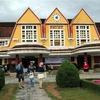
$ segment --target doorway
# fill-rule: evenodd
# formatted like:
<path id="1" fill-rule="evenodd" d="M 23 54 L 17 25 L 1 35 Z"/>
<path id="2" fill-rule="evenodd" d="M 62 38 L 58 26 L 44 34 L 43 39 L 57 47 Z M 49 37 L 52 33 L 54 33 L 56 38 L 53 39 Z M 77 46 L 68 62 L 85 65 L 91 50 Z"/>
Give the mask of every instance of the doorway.
<path id="1" fill-rule="evenodd" d="M 22 62 L 24 66 L 24 68 L 28 68 L 28 67 L 30 63 L 30 61 L 34 61 L 34 64 L 32 65 L 36 66 L 36 71 L 38 68 L 38 58 L 36 58 L 32 56 L 27 56 L 24 58 L 22 58 Z"/>

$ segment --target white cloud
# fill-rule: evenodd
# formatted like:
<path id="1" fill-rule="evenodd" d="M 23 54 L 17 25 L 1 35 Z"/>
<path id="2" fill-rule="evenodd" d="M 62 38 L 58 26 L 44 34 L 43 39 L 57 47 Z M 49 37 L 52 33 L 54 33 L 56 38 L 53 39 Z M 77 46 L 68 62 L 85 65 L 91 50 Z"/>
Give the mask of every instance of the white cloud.
<path id="1" fill-rule="evenodd" d="M 77 13 L 82 9 L 80 8 L 84 8 L 86 11 L 94 21 L 100 21 L 100 9 L 99 4 L 100 6 L 100 1 L 94 0 L 0 0 L 0 21 L 5 21 L 3 22 L 10 21 L 17 21 L 19 18 L 29 6 L 35 14 L 40 18 L 47 18 L 52 12 L 56 7 L 61 11 L 66 18 L 71 18 L 75 17 Z"/>

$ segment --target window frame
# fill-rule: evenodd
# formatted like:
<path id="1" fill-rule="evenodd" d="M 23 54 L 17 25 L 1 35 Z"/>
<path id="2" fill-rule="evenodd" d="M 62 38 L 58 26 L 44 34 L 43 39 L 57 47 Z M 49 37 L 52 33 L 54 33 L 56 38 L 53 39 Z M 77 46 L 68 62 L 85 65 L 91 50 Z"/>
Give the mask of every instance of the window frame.
<path id="1" fill-rule="evenodd" d="M 88 43 L 91 42 L 90 38 L 91 40 L 90 31 L 90 25 L 80 25 L 76 25 L 75 29 L 76 28 L 76 45 L 79 46 L 83 44 L 82 43 L 81 40 L 85 40 L 86 42 L 84 43 Z M 81 35 L 81 31 L 80 33 L 81 30 L 85 30 L 86 38 L 82 38 Z M 80 29 L 81 26 L 85 26 L 85 29 Z M 78 44 L 77 39 L 79 41 L 79 45 Z M 77 33 L 78 30 L 79 32 L 79 35 Z M 77 30 L 77 26 L 79 27 Z M 89 27 L 87 30 L 87 26 Z M 77 36 L 79 36 L 79 37 L 78 39 Z M 88 37 L 89 35 L 89 39 Z M 87 32 L 88 31 L 90 32 Z M 88 40 L 89 40 L 89 41 L 88 42 Z"/>
<path id="2" fill-rule="evenodd" d="M 38 42 L 38 26 L 36 25 L 25 25 L 21 25 L 21 42 L 24 43 L 34 43 Z M 26 36 L 26 31 L 32 31 L 32 39 L 27 39 Z M 23 39 L 23 35 L 22 31 L 25 31 L 25 39 Z M 32 29 L 26 29 L 26 28 L 27 26 L 32 26 Z M 35 36 L 34 35 L 34 31 L 36 31 L 36 39 L 34 38 Z M 32 42 L 27 42 L 28 40 L 32 40 Z M 25 27 L 25 28 L 25 29 L 22 29 L 23 26 Z M 34 29 L 34 26 L 36 26 L 36 29 Z M 22 41 L 25 40 L 25 42 Z M 31 32 L 30 33 L 31 35 Z M 28 32 L 28 34 L 29 34 L 29 33 Z M 34 42 L 35 41 L 37 42 Z"/>
<path id="3" fill-rule="evenodd" d="M 9 40 L 3 40 L 5 39 L 2 40 L 1 38 L 0 42 L 3 42 L 1 43 L 0 43 L 0 47 L 4 46 L 8 46 L 9 44 Z"/>
<path id="4" fill-rule="evenodd" d="M 50 47 L 64 47 L 65 46 L 65 33 L 64 25 L 49 25 L 49 45 Z M 59 37 L 60 45 L 59 46 L 55 46 L 55 42 L 54 41 L 57 39 L 54 39 L 54 31 L 58 31 L 59 30 L 60 32 L 60 39 Z M 63 28 L 63 29 L 50 29 L 50 27 L 54 27 L 52 26 L 62 26 Z M 50 31 L 52 30 L 53 32 L 53 39 L 51 39 L 51 37 L 50 34 L 51 36 Z M 61 31 L 63 30 L 63 39 L 61 38 Z M 51 40 L 53 40 L 53 45 L 54 46 L 51 46 Z M 64 44 L 63 46 L 62 43 L 63 43 Z M 63 40 L 64 40 L 63 42 L 62 41 Z"/>

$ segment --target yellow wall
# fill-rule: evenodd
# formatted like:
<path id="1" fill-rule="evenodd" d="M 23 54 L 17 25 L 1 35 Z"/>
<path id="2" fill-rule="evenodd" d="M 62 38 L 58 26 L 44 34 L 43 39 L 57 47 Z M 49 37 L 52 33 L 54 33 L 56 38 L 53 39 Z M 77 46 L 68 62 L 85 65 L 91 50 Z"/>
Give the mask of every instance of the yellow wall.
<path id="1" fill-rule="evenodd" d="M 75 18 L 73 21 L 73 23 L 74 23 L 83 24 L 81 23 L 86 24 L 93 24 L 93 21 L 91 19 L 83 9 L 79 12 L 79 13 Z"/>
<path id="2" fill-rule="evenodd" d="M 50 37 L 49 34 L 50 32 L 49 27 L 50 29 L 50 25 L 46 25 L 46 36 L 47 40 L 45 40 L 43 45 L 46 47 L 50 46 L 50 39 L 49 41 Z M 65 37 L 64 36 L 65 40 L 65 46 L 70 46 L 70 44 L 68 38 L 68 27 L 67 29 L 68 25 L 63 25 L 64 29 Z M 43 42 L 42 41 L 42 43 L 43 43 Z"/>
<path id="3" fill-rule="evenodd" d="M 94 38 L 98 38 L 99 40 L 98 34 L 96 30 L 94 25 L 90 25 L 90 42 L 94 42 L 95 41 Z M 76 28 L 75 30 L 76 26 L 77 25 L 73 25 L 73 36 L 74 40 L 71 41 L 71 44 L 74 46 L 78 45 L 76 43 L 76 36 L 77 38 L 76 34 L 76 30 L 75 32 Z"/>
<path id="4" fill-rule="evenodd" d="M 17 26 L 12 39 L 9 47 L 11 48 L 15 46 L 15 44 L 22 42 L 21 41 L 21 33 L 22 35 L 21 30 L 21 25 L 17 25 Z M 41 34 L 41 29 L 40 25 L 37 25 L 37 31 L 38 29 L 37 34 L 38 32 L 37 37 L 39 44 L 41 41 L 40 42 Z M 14 39 L 18 38 L 17 39 L 19 40 L 12 40 Z"/>
<path id="5" fill-rule="evenodd" d="M 63 23 L 63 24 L 67 24 L 62 26 L 64 26 L 65 38 L 64 36 L 65 40 L 65 46 L 69 46 L 68 35 L 69 31 L 68 30 L 68 21 L 57 8 L 52 12 L 52 13 L 47 19 L 45 23 L 47 24 L 46 27 L 46 37 L 48 39 L 44 42 L 44 46 L 46 46 L 46 47 L 50 46 L 50 42 L 49 38 L 51 38 L 49 36 L 50 30 L 49 29 L 51 24 L 52 27 L 52 23 L 56 25 L 59 25 Z M 60 16 L 60 20 L 56 22 L 53 18 L 53 17 L 55 14 L 59 14 Z"/>
<path id="6" fill-rule="evenodd" d="M 31 9 L 28 8 L 24 14 L 24 15 L 21 16 L 21 18 L 19 18 L 18 23 L 40 23 L 40 21 L 36 16 L 31 10 Z"/>
<path id="7" fill-rule="evenodd" d="M 75 39 L 71 40 L 67 39 L 70 37 L 68 37 L 69 31 L 69 27 L 68 22 L 61 13 L 58 9 L 55 9 L 54 11 L 47 20 L 46 23 L 46 36 L 47 40 L 43 41 L 44 40 L 40 40 L 41 36 L 41 27 L 42 29 L 41 25 L 37 25 L 38 38 L 38 42 L 43 44 L 45 47 L 49 47 L 50 46 L 49 33 L 50 30 L 49 29 L 50 25 L 52 25 L 52 23 L 58 25 L 62 24 L 60 23 L 64 23 L 66 24 L 62 26 L 64 26 L 65 38 L 65 46 L 70 47 L 76 46 L 76 34 L 75 23 L 77 23 L 77 25 L 80 24 L 84 24 L 82 23 L 88 24 L 88 23 L 92 24 L 90 26 L 90 36 L 92 43 L 94 40 L 94 38 L 98 38 L 97 32 L 96 32 L 93 21 L 91 19 L 86 13 L 83 9 L 81 10 L 79 14 L 75 17 L 71 24 L 73 24 L 73 38 Z M 34 14 L 30 9 L 27 9 L 27 10 L 24 14 L 20 19 L 18 22 L 19 23 L 30 22 L 27 24 L 34 23 L 40 23 L 40 21 Z M 17 25 L 16 28 L 16 29 L 12 38 L 15 39 L 13 38 L 18 38 L 18 41 L 16 41 L 12 40 L 9 47 L 12 48 L 14 46 L 15 46 L 16 43 L 20 43 L 21 41 L 21 25 Z M 55 14 L 58 13 L 61 17 L 61 19 L 57 22 L 54 21 L 52 17 L 53 17 L 54 13 Z"/>
<path id="8" fill-rule="evenodd" d="M 49 23 L 53 23 L 58 24 L 59 22 L 59 24 L 63 23 L 68 24 L 68 20 L 64 18 L 64 17 L 60 11 L 56 8 L 53 12 L 49 17 L 46 22 L 46 24 Z M 53 18 L 55 14 L 59 14 L 60 16 L 60 20 L 56 22 Z"/>
<path id="9" fill-rule="evenodd" d="M 28 8 L 25 13 L 21 16 L 20 20 L 18 20 L 18 23 L 24 23 L 22 24 L 23 26 L 25 22 L 26 23 L 29 25 L 32 23 L 33 23 L 33 25 L 37 25 L 37 31 L 38 35 L 37 33 L 38 42 L 40 42 L 41 32 L 40 20 L 36 17 L 36 15 L 32 12 L 30 8 Z M 16 27 L 14 32 L 13 35 L 12 39 L 11 39 L 9 47 L 12 48 L 14 46 L 16 46 L 14 45 L 21 42 L 21 35 L 22 37 L 21 29 L 21 25 L 17 24 L 16 23 Z M 17 40 L 12 40 L 14 39 L 19 39 Z M 38 23 L 39 23 L 40 24 L 38 24 Z M 25 25 L 26 25 L 26 24 L 25 23 Z M 37 23 L 37 24 L 36 24 L 36 23 Z"/>
<path id="10" fill-rule="evenodd" d="M 98 36 L 94 25 L 90 25 L 90 31 L 91 35 L 90 33 L 91 37 L 91 42 L 95 41 L 94 38 L 100 38 Z"/>
<path id="11" fill-rule="evenodd" d="M 17 25 L 14 33 L 10 44 L 9 47 L 11 48 L 16 44 L 21 42 L 21 25 Z M 16 39 L 15 38 L 19 40 L 14 40 L 12 39 Z"/>
<path id="12" fill-rule="evenodd" d="M 95 25 L 91 18 L 87 15 L 87 13 L 82 9 L 79 13 L 74 19 L 71 24 L 73 24 L 73 38 L 75 39 L 71 43 L 73 46 L 76 46 L 76 24 L 78 25 L 83 25 L 84 24 L 84 25 L 89 25 L 90 24 L 90 41 L 93 42 L 95 41 L 94 38 L 99 38 L 97 34 L 98 34 L 95 27 Z M 76 23 L 76 24 L 75 23 Z"/>

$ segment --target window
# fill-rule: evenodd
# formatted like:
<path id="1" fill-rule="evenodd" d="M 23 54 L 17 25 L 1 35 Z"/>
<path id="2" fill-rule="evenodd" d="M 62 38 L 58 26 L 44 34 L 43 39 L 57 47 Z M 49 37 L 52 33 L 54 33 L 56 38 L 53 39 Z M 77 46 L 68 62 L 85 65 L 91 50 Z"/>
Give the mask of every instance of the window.
<path id="1" fill-rule="evenodd" d="M 63 26 L 50 26 L 50 46 L 64 46 L 64 31 Z"/>
<path id="2" fill-rule="evenodd" d="M 85 43 L 90 42 L 90 26 L 88 25 L 76 25 L 76 34 L 77 38 L 76 36 L 77 40 L 77 45 L 80 45 Z"/>
<path id="3" fill-rule="evenodd" d="M 1 40 L 0 42 L 0 46 L 8 46 L 9 41 L 5 40 Z"/>
<path id="4" fill-rule="evenodd" d="M 22 28 L 22 42 L 37 42 L 37 26 L 33 25 L 23 25 Z"/>

